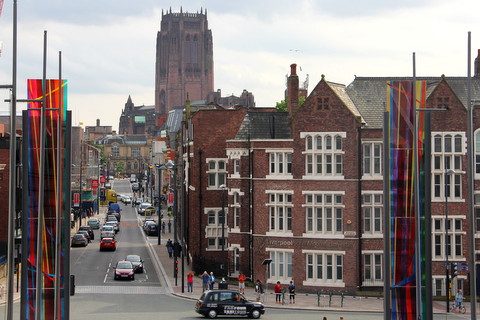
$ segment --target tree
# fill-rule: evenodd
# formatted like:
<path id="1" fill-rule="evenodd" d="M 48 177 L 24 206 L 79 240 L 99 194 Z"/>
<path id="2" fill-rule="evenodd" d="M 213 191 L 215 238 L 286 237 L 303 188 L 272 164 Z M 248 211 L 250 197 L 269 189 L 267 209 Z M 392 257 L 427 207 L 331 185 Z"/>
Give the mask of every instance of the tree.
<path id="1" fill-rule="evenodd" d="M 276 111 L 284 112 L 288 111 L 287 108 L 287 103 L 285 99 L 278 102 L 277 101 L 275 108 L 278 110 Z M 306 98 L 307 97 L 301 96 L 298 99 L 298 103 L 299 107 L 302 107 L 304 105 Z"/>

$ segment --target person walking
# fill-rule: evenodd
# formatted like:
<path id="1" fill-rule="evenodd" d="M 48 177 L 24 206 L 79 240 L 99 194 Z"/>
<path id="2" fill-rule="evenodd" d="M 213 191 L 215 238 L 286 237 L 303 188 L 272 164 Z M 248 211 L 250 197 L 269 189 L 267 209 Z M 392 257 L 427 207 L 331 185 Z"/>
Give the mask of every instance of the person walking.
<path id="1" fill-rule="evenodd" d="M 209 286 L 209 281 L 210 277 L 206 270 L 204 272 L 201 277 L 202 279 L 202 290 L 204 291 L 208 290 Z"/>
<path id="2" fill-rule="evenodd" d="M 463 293 L 461 289 L 458 289 L 456 294 L 455 297 L 455 306 L 456 308 L 460 308 L 462 306 L 463 300 Z"/>
<path id="3" fill-rule="evenodd" d="M 245 292 L 245 285 L 246 277 L 241 271 L 238 277 L 239 292 L 242 294 L 246 293 Z"/>
<path id="4" fill-rule="evenodd" d="M 290 281 L 290 283 L 288 287 L 289 295 L 289 302 L 290 304 L 295 303 L 295 285 L 293 281 Z"/>
<path id="5" fill-rule="evenodd" d="M 257 278 L 255 285 L 255 290 L 257 298 L 257 302 L 260 302 L 264 292 L 263 286 L 262 282 L 258 279 Z"/>
<path id="6" fill-rule="evenodd" d="M 171 240 L 169 238 L 166 244 L 167 250 L 169 257 L 170 258 L 174 257 L 173 256 L 173 244 Z"/>
<path id="7" fill-rule="evenodd" d="M 210 272 L 209 281 L 209 289 L 211 290 L 215 289 L 214 288 L 215 281 L 216 279 L 214 275 L 213 272 Z"/>
<path id="8" fill-rule="evenodd" d="M 192 271 L 190 271 L 189 273 L 188 271 L 187 278 L 187 292 L 189 292 L 193 293 L 193 283 L 194 275 Z"/>
<path id="9" fill-rule="evenodd" d="M 282 302 L 281 297 L 282 299 L 282 286 L 280 282 L 281 281 L 277 281 L 277 282 L 274 287 L 274 291 L 276 298 L 276 303 L 280 303 Z"/>
<path id="10" fill-rule="evenodd" d="M 164 235 L 165 233 L 165 227 L 166 229 L 165 221 L 162 221 L 162 226 L 161 224 L 162 232 Z"/>
<path id="11" fill-rule="evenodd" d="M 172 224 L 170 220 L 168 222 L 168 232 L 171 233 L 171 230 Z"/>

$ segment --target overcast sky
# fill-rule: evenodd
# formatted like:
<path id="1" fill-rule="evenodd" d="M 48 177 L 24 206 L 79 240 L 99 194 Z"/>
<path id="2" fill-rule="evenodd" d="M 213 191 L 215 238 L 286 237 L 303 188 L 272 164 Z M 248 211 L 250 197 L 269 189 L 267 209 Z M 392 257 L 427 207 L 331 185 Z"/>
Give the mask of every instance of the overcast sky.
<path id="1" fill-rule="evenodd" d="M 209 27 L 213 32 L 215 77 L 214 87 L 224 94 L 240 94 L 243 88 L 253 92 L 257 106 L 272 106 L 284 96 L 285 78 L 291 63 L 295 62 L 301 66 L 301 82 L 308 73 L 310 77 L 309 93 L 324 74 L 329 81 L 349 84 L 355 76 L 393 76 L 412 75 L 411 55 L 415 50 L 417 58 L 417 75 L 447 76 L 466 76 L 467 32 L 472 31 L 472 57 L 476 57 L 480 42 L 480 0 L 407 0 L 401 1 L 379 0 L 241 0 L 166 1 L 160 0 L 18 0 L 18 68 L 19 98 L 26 98 L 26 78 L 42 78 L 43 29 L 48 31 L 48 78 L 58 78 L 58 50 L 63 52 L 63 77 L 69 80 L 69 107 L 73 112 L 74 124 L 95 125 L 95 119 L 100 118 L 103 125 L 111 125 L 117 130 L 119 117 L 129 94 L 135 105 L 154 105 L 154 76 L 156 34 L 160 27 L 161 10 L 180 11 L 195 12 L 207 7 Z M 0 84 L 11 83 L 12 47 L 12 0 L 6 0 L 0 18 L 0 39 L 3 43 L 3 52 L 0 58 Z M 0 102 L 0 112 L 9 110 L 6 103 Z M 3 90 L 0 94 L 1 102 L 9 95 Z"/>

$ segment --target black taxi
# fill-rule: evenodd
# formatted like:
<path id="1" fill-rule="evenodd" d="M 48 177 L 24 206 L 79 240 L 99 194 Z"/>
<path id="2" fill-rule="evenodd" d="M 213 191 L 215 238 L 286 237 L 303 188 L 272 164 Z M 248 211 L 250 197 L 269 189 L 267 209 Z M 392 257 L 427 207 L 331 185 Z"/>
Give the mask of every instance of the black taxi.
<path id="1" fill-rule="evenodd" d="M 218 315 L 247 316 L 251 318 L 258 319 L 265 311 L 263 304 L 258 302 L 247 301 L 244 296 L 237 291 L 233 290 L 207 290 L 202 295 L 197 302 L 195 308 L 196 312 L 208 318 L 214 318 Z"/>

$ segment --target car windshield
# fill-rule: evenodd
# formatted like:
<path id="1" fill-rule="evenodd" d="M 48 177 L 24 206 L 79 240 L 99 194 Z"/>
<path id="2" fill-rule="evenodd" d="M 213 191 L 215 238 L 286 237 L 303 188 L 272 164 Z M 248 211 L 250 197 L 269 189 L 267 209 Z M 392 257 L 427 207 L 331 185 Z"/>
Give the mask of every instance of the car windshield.
<path id="1" fill-rule="evenodd" d="M 84 238 L 84 236 L 80 234 L 76 234 L 75 236 L 74 234 L 74 239 L 79 240 Z"/>
<path id="2" fill-rule="evenodd" d="M 120 269 L 132 269 L 133 267 L 131 262 L 123 261 L 125 262 L 118 262 L 117 264 L 117 268 Z"/>
<path id="3" fill-rule="evenodd" d="M 141 256 L 135 255 L 128 255 L 126 258 L 126 260 L 134 262 L 139 262 L 141 260 L 140 257 Z"/>
<path id="4" fill-rule="evenodd" d="M 143 203 L 139 206 L 142 208 L 146 208 L 151 206 L 151 204 L 147 203 Z"/>
<path id="5" fill-rule="evenodd" d="M 106 231 L 113 231 L 113 226 L 109 225 L 104 225 L 103 230 Z"/>

